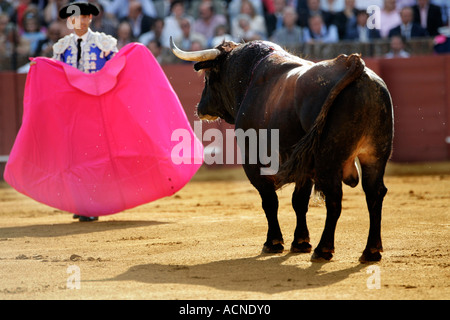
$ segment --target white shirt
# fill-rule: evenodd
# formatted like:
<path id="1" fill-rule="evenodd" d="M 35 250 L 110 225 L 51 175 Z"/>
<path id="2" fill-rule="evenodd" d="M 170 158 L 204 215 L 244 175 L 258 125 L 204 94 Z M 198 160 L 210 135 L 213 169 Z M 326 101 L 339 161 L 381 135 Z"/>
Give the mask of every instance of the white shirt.
<path id="1" fill-rule="evenodd" d="M 402 24 L 400 26 L 401 31 L 401 35 L 405 37 L 408 41 L 411 37 L 412 25 L 412 23 L 410 23 L 406 25 Z"/>
<path id="2" fill-rule="evenodd" d="M 75 41 L 77 42 L 80 38 L 82 39 L 81 46 L 81 50 L 82 52 L 86 50 L 84 48 L 88 38 L 89 33 L 92 33 L 92 31 L 89 27 L 88 30 L 85 34 L 84 33 L 81 37 L 75 34 Z"/>
<path id="3" fill-rule="evenodd" d="M 359 10 L 366 10 L 369 6 L 374 5 L 378 6 L 381 9 L 385 8 L 384 7 L 384 0 L 356 0 L 355 3 L 355 7 Z"/>
<path id="4" fill-rule="evenodd" d="M 380 14 L 380 33 L 383 38 L 386 38 L 388 35 L 390 30 L 396 27 L 401 24 L 401 19 L 399 14 L 397 10 L 390 12 L 389 12 L 382 10 Z"/>
<path id="5" fill-rule="evenodd" d="M 427 19 L 429 6 L 428 5 L 423 8 L 419 8 L 420 14 L 421 25 L 425 30 L 427 27 Z"/>

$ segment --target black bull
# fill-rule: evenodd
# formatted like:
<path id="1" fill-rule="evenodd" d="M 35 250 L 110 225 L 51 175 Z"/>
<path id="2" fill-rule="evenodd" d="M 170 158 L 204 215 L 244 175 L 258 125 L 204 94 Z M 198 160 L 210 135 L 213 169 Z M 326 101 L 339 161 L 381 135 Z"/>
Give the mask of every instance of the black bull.
<path id="1" fill-rule="evenodd" d="M 280 167 L 278 173 L 271 175 L 261 175 L 262 163 L 251 164 L 246 160 L 243 165 L 247 177 L 260 194 L 268 223 L 267 239 L 263 247 L 264 252 L 274 253 L 283 251 L 283 239 L 277 216 L 278 202 L 276 190 L 284 184 L 294 182 L 295 188 L 292 197 L 292 205 L 296 213 L 297 223 L 291 248 L 292 252 L 311 252 L 311 247 L 306 218 L 312 185 L 324 195 L 327 212 L 325 227 L 320 241 L 313 253 L 312 260 L 330 260 L 334 251 L 334 238 L 336 225 L 342 209 L 342 182 L 354 187 L 358 184 L 359 176 L 355 163 L 356 156 L 361 164 L 361 178 L 370 217 L 370 227 L 367 245 L 359 261 L 377 261 L 381 259 L 382 244 L 381 239 L 381 217 L 383 200 L 387 190 L 383 180 L 386 164 L 391 154 L 393 134 L 393 111 L 390 95 L 385 84 L 376 74 L 366 67 L 359 55 L 342 55 L 332 60 L 314 63 L 289 54 L 273 43 L 257 41 L 243 44 L 225 42 L 215 48 L 213 54 L 186 58 L 178 48 L 172 46 L 173 52 L 182 59 L 197 61 L 193 68 L 205 71 L 205 86 L 196 111 L 200 118 L 209 120 L 219 117 L 243 130 L 256 129 L 279 130 L 279 151 Z"/>

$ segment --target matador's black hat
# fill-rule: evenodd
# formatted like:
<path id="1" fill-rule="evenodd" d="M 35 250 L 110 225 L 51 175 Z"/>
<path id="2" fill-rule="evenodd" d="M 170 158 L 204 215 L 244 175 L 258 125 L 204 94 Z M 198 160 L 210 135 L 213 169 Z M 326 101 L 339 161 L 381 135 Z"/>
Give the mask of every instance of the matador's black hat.
<path id="1" fill-rule="evenodd" d="M 59 16 L 61 19 L 65 19 L 70 17 L 73 16 L 84 15 L 88 15 L 93 14 L 91 15 L 97 16 L 100 12 L 98 7 L 94 4 L 87 2 L 72 2 L 62 7 L 59 12 Z"/>

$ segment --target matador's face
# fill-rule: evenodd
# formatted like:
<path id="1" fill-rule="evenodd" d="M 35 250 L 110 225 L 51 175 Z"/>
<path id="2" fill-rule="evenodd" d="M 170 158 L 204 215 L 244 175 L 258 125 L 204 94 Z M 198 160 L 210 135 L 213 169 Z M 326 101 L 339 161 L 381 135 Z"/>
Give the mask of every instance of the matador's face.
<path id="1" fill-rule="evenodd" d="M 77 33 L 83 34 L 88 31 L 88 29 L 92 20 L 92 15 L 78 15 L 76 16 L 72 16 L 68 18 L 68 21 L 75 31 Z"/>

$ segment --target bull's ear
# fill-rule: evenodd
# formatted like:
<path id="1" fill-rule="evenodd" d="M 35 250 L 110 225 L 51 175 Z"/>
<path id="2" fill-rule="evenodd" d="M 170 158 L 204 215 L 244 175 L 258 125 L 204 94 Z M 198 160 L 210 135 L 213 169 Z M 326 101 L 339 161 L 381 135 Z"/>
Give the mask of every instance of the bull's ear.
<path id="1" fill-rule="evenodd" d="M 219 49 L 227 53 L 231 52 L 232 50 L 239 46 L 240 45 L 232 41 L 223 41 L 221 45 L 219 45 Z"/>
<path id="2" fill-rule="evenodd" d="M 207 60 L 209 61 L 204 61 L 194 64 L 194 70 L 197 71 L 204 69 L 209 69 L 214 67 L 217 63 L 217 61 L 213 60 Z"/>

